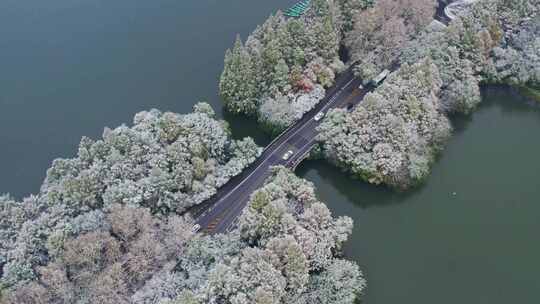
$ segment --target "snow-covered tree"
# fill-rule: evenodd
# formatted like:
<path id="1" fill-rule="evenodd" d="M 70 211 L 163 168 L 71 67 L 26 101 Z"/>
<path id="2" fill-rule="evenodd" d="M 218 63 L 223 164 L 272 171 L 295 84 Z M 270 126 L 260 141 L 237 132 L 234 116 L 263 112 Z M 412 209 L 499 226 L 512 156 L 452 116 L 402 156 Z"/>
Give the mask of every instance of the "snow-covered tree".
<path id="1" fill-rule="evenodd" d="M 30 270 L 35 272 L 36 277 L 25 277 L 16 282 L 9 282 L 3 277 L 3 283 L 14 283 L 6 292 L 2 303 L 78 303 L 88 301 L 103 303 L 129 303 L 130 294 L 137 289 L 156 272 L 183 250 L 184 243 L 193 236 L 190 229 L 192 225 L 188 219 L 172 216 L 160 220 L 151 214 L 148 209 L 117 205 L 105 214 L 97 211 L 87 213 L 66 222 L 63 229 L 59 227 L 48 235 L 45 246 L 48 250 L 49 257 Z M 41 222 L 30 221 L 34 225 L 46 226 Z M 35 302 L 34 295 L 39 296 L 41 302 Z M 24 242 L 19 236 L 17 242 Z M 41 237 L 46 237 L 43 229 Z M 46 251 L 40 253 L 45 256 Z"/>
<path id="2" fill-rule="evenodd" d="M 134 282 L 125 282 L 130 286 L 138 286 L 172 258 L 171 252 L 179 252 L 186 231 L 191 231 L 190 221 L 177 219 L 175 214 L 182 214 L 190 207 L 202 202 L 215 193 L 217 189 L 255 160 L 262 150 L 250 139 L 232 140 L 226 124 L 213 118 L 216 114 L 207 103 L 199 103 L 194 106 L 194 113 L 183 115 L 152 110 L 135 115 L 133 127 L 121 126 L 113 130 L 106 128 L 101 139 L 97 140 L 82 138 L 77 156 L 70 159 L 58 159 L 53 162 L 39 193 L 20 202 L 16 202 L 6 195 L 0 196 L 0 268 L 0 290 L 32 287 L 37 290 L 47 282 L 35 282 L 44 268 L 48 274 L 57 274 L 57 270 L 47 270 L 48 264 L 55 263 L 71 278 L 69 265 L 65 264 L 68 257 L 77 258 L 77 254 L 65 249 L 81 245 L 80 252 L 85 251 L 84 243 L 88 243 L 88 250 L 112 248 L 120 244 L 127 260 L 122 265 L 123 269 L 130 269 Z M 114 261 L 91 261 L 100 264 L 88 272 L 91 276 L 113 270 Z M 89 290 L 93 288 L 85 282 L 69 281 L 77 289 Z M 142 226 L 160 227 L 157 231 L 139 234 L 144 230 Z M 181 230 L 171 235 L 166 234 L 174 228 L 159 225 L 167 223 Z M 75 269 L 86 269 L 87 262 L 80 262 Z M 96 243 L 99 239 L 110 240 L 105 243 Z M 133 244 L 134 248 L 126 248 L 127 243 Z M 102 280 L 116 280 L 104 276 Z M 59 295 L 49 294 L 53 299 Z"/>
<path id="3" fill-rule="evenodd" d="M 343 243 L 351 232 L 352 220 L 346 217 L 333 218 L 326 206 L 317 200 L 312 184 L 299 178 L 283 167 L 277 167 L 264 186 L 253 194 L 249 206 L 241 216 L 238 230 L 228 235 L 207 236 L 193 239 L 186 244 L 175 265 L 155 274 L 132 298 L 133 302 L 142 304 L 211 303 L 243 304 L 254 303 L 296 303 L 300 304 L 317 303 L 347 303 L 352 304 L 365 287 L 365 281 L 357 265 L 337 257 Z M 248 233 L 253 228 L 257 233 Z"/>
<path id="4" fill-rule="evenodd" d="M 2 235 L 2 271 L 0 301 L 7 304 L 108 303 L 162 304 L 243 303 L 344 303 L 352 304 L 366 285 L 357 265 L 339 258 L 341 247 L 352 231 L 352 220 L 347 217 L 334 218 L 326 206 L 317 200 L 312 184 L 299 178 L 282 166 L 274 169 L 264 186 L 253 194 L 250 205 L 241 216 L 238 229 L 227 235 L 203 236 L 191 233 L 192 220 L 172 213 L 164 214 L 136 204 L 115 203 L 85 211 L 88 207 L 58 202 L 51 204 L 46 196 L 33 196 L 19 204 L 6 195 L 0 197 Z M 63 174 L 54 170 L 57 179 Z M 70 169 L 62 173 L 77 172 Z"/>
<path id="5" fill-rule="evenodd" d="M 349 22 L 351 29 L 345 33 L 344 43 L 349 51 L 351 58 L 351 62 L 357 62 L 356 71 L 363 79 L 369 80 L 397 59 L 405 42 L 414 37 L 426 26 L 432 21 L 438 1 L 432 0 L 376 0 L 372 5 L 364 6 L 366 9 L 356 11 Z"/>
<path id="6" fill-rule="evenodd" d="M 401 60 L 410 64 L 429 56 L 438 67 L 443 81 L 440 97 L 443 108 L 448 112 L 470 113 L 480 102 L 479 86 L 481 82 L 488 83 L 504 83 L 522 86 L 539 86 L 540 64 L 540 19 L 538 15 L 540 3 L 536 0 L 504 1 L 505 0 L 489 1 L 481 0 L 472 5 L 470 9 L 461 13 L 457 19 L 453 20 L 447 28 L 428 28 L 415 39 L 409 42 L 402 52 Z"/>
<path id="7" fill-rule="evenodd" d="M 340 32 L 337 11 L 340 7 L 332 1 L 314 1 L 310 10 L 301 18 L 288 18 L 280 12 L 271 16 L 249 36 L 244 45 L 238 38 L 232 50 L 226 52 L 224 69 L 220 81 L 220 91 L 227 109 L 232 112 L 250 115 L 256 114 L 260 123 L 269 131 L 273 133 L 281 131 L 315 106 L 324 97 L 324 88 L 333 84 L 335 74 L 343 69 L 343 65 L 338 56 Z"/>
<path id="8" fill-rule="evenodd" d="M 361 292 L 366 286 L 366 281 L 362 278 L 362 274 L 357 265 L 345 260 L 335 259 L 329 266 L 329 267 L 320 273 L 311 277 L 311 281 L 309 285 L 309 290 L 304 294 L 302 299 L 297 303 L 324 304 L 339 304 L 354 303 L 356 294 Z"/>
<path id="9" fill-rule="evenodd" d="M 228 109 L 233 112 L 251 114 L 255 113 L 256 107 L 257 89 L 256 82 L 256 71 L 250 55 L 247 50 L 243 45 L 239 35 L 232 50 L 227 50 L 225 56 L 224 65 L 224 69 L 221 76 L 219 87 L 221 95 L 225 102 Z"/>
<path id="10" fill-rule="evenodd" d="M 319 139 L 326 157 L 365 181 L 378 184 L 383 183 L 400 188 L 406 188 L 423 180 L 426 176 L 437 152 L 441 149 L 449 135 L 451 128 L 448 120 L 441 110 L 438 95 L 442 83 L 437 67 L 429 60 L 424 60 L 412 65 L 404 64 L 398 71 L 390 75 L 383 85 L 365 97 L 362 103 L 350 113 L 340 109 L 331 111 L 319 128 Z"/>

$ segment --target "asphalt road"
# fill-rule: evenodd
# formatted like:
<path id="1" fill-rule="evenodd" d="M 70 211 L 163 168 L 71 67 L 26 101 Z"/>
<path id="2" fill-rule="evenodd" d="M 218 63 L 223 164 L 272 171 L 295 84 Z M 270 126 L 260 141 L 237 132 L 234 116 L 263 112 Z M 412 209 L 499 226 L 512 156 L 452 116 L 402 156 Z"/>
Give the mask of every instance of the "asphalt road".
<path id="1" fill-rule="evenodd" d="M 304 115 L 299 121 L 289 128 L 268 145 L 258 159 L 238 176 L 233 178 L 219 190 L 215 196 L 192 212 L 192 216 L 196 219 L 196 223 L 201 226 L 201 231 L 210 234 L 227 232 L 235 226 L 236 220 L 248 202 L 251 194 L 257 189 L 261 187 L 270 174 L 272 166 L 281 165 L 292 168 L 305 158 L 316 143 L 317 132 L 316 128 L 324 119 L 315 122 L 314 116 L 321 111 L 327 113 L 330 109 L 338 107 L 345 107 L 349 104 L 357 105 L 373 87 L 359 88 L 363 81 L 353 75 L 351 68 L 338 76 L 335 84 L 331 89 L 327 90 L 327 94 L 315 108 Z M 293 151 L 293 155 L 287 160 L 281 159 L 288 150 Z"/>
<path id="2" fill-rule="evenodd" d="M 344 108 L 351 104 L 355 106 L 361 102 L 366 94 L 374 89 L 374 86 L 358 87 L 362 84 L 362 80 L 354 76 L 351 67 L 338 76 L 333 87 L 328 90 L 326 96 L 320 101 L 316 107 L 307 113 L 297 122 L 281 134 L 267 146 L 259 158 L 239 175 L 233 178 L 216 192 L 212 198 L 190 211 L 201 231 L 208 234 L 226 233 L 235 227 L 236 221 L 249 200 L 250 196 L 254 191 L 262 186 L 270 174 L 272 166 L 282 165 L 293 169 L 305 158 L 316 143 L 317 127 L 322 121 L 315 121 L 314 118 L 317 113 L 322 112 L 327 113 L 330 109 L 338 107 Z M 439 0 L 441 7 L 437 12 L 434 19 L 446 25 L 451 21 L 444 13 L 444 1 Z M 293 155 L 287 160 L 281 159 L 288 150 L 293 151 Z M 400 68 L 397 62 L 388 67 L 392 72 Z M 451 3 L 456 1 L 446 1 Z"/>

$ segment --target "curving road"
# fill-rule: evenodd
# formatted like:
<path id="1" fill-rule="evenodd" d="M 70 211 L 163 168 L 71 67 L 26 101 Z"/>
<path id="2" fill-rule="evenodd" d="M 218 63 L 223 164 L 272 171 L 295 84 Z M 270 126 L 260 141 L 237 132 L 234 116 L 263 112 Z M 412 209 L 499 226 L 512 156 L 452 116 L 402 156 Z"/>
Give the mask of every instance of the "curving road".
<path id="1" fill-rule="evenodd" d="M 202 232 L 209 234 L 222 233 L 228 232 L 235 227 L 237 219 L 248 202 L 251 194 L 257 189 L 262 186 L 264 182 L 270 175 L 272 166 L 281 165 L 294 169 L 308 154 L 316 143 L 317 132 L 316 128 L 321 122 L 314 119 L 315 115 L 320 112 L 326 112 L 333 108 L 359 104 L 367 93 L 371 91 L 376 87 L 369 85 L 361 88 L 362 80 L 354 75 L 351 67 L 337 77 L 335 85 L 327 91 L 326 95 L 315 108 L 308 112 L 298 121 L 282 133 L 267 146 L 259 158 L 239 175 L 233 178 L 216 192 L 213 197 L 201 205 L 195 207 L 190 212 Z M 446 25 L 453 18 L 437 14 L 434 19 Z M 293 155 L 287 160 L 282 160 L 283 155 L 288 151 L 293 151 Z M 399 66 L 394 63 L 389 69 L 394 72 Z"/>
<path id="2" fill-rule="evenodd" d="M 453 20 L 458 17 L 459 13 L 464 10 L 466 10 L 468 6 L 469 6 L 475 2 L 479 1 L 477 0 L 457 0 L 459 1 L 454 1 L 446 6 L 444 10 L 445 15 L 451 20 Z"/>
<path id="3" fill-rule="evenodd" d="M 261 186 L 270 175 L 272 166 L 281 165 L 292 168 L 296 166 L 307 154 L 315 144 L 317 135 L 316 128 L 321 122 L 314 119 L 315 115 L 320 112 L 327 112 L 330 108 L 341 107 L 346 107 L 349 103 L 358 104 L 373 87 L 359 89 L 362 80 L 354 76 L 351 67 L 338 77 L 334 86 L 328 90 L 327 94 L 315 108 L 308 112 L 297 122 L 281 134 L 271 143 L 265 149 L 258 159 L 238 176 L 234 178 L 217 191 L 216 195 L 195 211 L 192 211 L 192 215 L 200 226 L 202 231 L 210 234 L 227 232 L 234 227 L 236 219 L 248 202 L 251 193 Z M 287 160 L 281 159 L 288 150 L 293 151 L 293 155 Z"/>

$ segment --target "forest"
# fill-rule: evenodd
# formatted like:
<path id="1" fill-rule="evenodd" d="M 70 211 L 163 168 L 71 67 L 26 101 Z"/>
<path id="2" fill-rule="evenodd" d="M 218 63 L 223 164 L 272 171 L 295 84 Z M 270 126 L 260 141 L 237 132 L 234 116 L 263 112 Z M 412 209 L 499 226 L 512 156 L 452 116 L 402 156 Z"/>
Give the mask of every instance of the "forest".
<path id="1" fill-rule="evenodd" d="M 469 114 L 476 109 L 481 100 L 480 85 L 502 84 L 537 88 L 540 83 L 540 2 L 536 0 L 526 1 L 479 1 L 446 27 L 435 24 L 428 24 L 428 19 L 432 18 L 434 5 L 427 5 L 429 1 L 377 1 L 375 6 L 361 12 L 351 32 L 347 34 L 345 41 L 354 57 L 362 58 L 355 67 L 359 76 L 375 75 L 392 62 L 397 61 L 402 66 L 371 94 L 350 114 L 341 110 L 334 110 L 320 127 L 320 141 L 324 156 L 332 162 L 352 173 L 355 177 L 371 183 L 387 185 L 399 189 L 406 189 L 421 183 L 429 176 L 430 168 L 452 132 L 447 118 L 455 114 Z M 419 13 L 404 15 L 397 23 L 405 27 L 392 27 L 393 33 L 387 33 L 383 26 L 375 26 L 398 11 L 406 12 L 406 8 Z M 388 45 L 384 40 L 391 36 L 395 45 Z M 379 43 L 367 44 L 362 41 L 380 39 Z"/>
<path id="2" fill-rule="evenodd" d="M 335 76 L 345 68 L 344 64 L 338 57 L 342 24 L 341 7 L 346 5 L 367 6 L 363 1 L 343 1 L 339 3 L 317 0 L 312 2 L 312 7 L 303 18 L 289 18 L 279 12 L 271 16 L 248 37 L 243 44 L 239 36 L 232 48 L 225 53 L 224 67 L 219 84 L 220 93 L 229 112 L 256 117 L 262 127 L 272 134 L 277 134 L 301 117 L 305 113 L 314 107 L 325 95 L 325 89 L 333 84 Z"/>
<path id="3" fill-rule="evenodd" d="M 152 109 L 135 114 L 132 125 L 105 129 L 100 139 L 82 138 L 76 157 L 54 160 L 38 193 L 19 200 L 0 194 L 0 303 L 12 304 L 123 303 L 168 304 L 243 303 L 353 304 L 368 286 L 359 265 L 342 257 L 343 246 L 352 232 L 353 222 L 350 217 L 335 217 L 315 193 L 313 184 L 283 167 L 275 167 L 263 186 L 251 195 L 249 204 L 240 217 L 237 229 L 226 235 L 207 235 L 192 232 L 194 221 L 186 212 L 211 197 L 218 189 L 256 160 L 263 150 L 251 138 L 233 139 L 227 122 L 218 119 L 210 104 L 197 103 L 191 113 L 179 114 Z M 432 23 L 437 3 L 433 0 L 314 0 L 308 13 L 300 18 L 289 18 L 277 11 L 243 41 L 239 37 L 226 53 L 218 89 L 228 111 L 255 118 L 266 131 L 275 135 L 299 119 L 321 100 L 339 72 L 354 64 L 355 74 L 367 80 L 396 61 L 400 66 L 354 110 L 334 109 L 327 114 L 319 128 L 318 149 L 324 158 L 366 182 L 404 189 L 420 184 L 430 174 L 431 166 L 452 134 L 451 115 L 472 113 L 480 102 L 480 85 L 501 84 L 533 88 L 540 88 L 540 0 L 480 0 L 446 27 Z M 339 49 L 346 49 L 351 58 L 343 63 Z"/>
<path id="4" fill-rule="evenodd" d="M 231 140 L 227 123 L 215 119 L 213 110 L 208 104 L 198 103 L 190 114 L 182 115 L 154 110 L 135 114 L 132 127 L 121 126 L 113 130 L 106 128 L 100 141 L 82 138 L 77 157 L 70 159 L 56 159 L 49 170 L 39 193 L 17 202 L 8 195 L 0 195 L 0 275 L 0 301 L 7 304 L 74 303 L 334 303 L 345 300 L 350 303 L 366 285 L 357 264 L 339 258 L 340 249 L 352 230 L 352 219 L 345 217 L 334 218 L 324 203 L 317 199 L 312 184 L 297 177 L 286 168 L 277 168 L 264 186 L 252 195 L 250 206 L 240 217 L 238 230 L 228 235 L 208 236 L 192 233 L 193 220 L 184 212 L 208 198 L 231 177 L 238 174 L 260 154 L 261 150 L 251 139 Z"/>
<path id="5" fill-rule="evenodd" d="M 287 19 L 278 13 L 246 40 L 244 47 L 239 39 L 232 50 L 227 52 L 220 87 L 226 107 L 233 112 L 255 115 L 263 128 L 275 134 L 297 120 L 319 102 L 323 96 L 314 82 L 327 88 L 343 66 L 354 66 L 355 74 L 367 83 L 384 69 L 397 64 L 401 68 L 370 95 L 351 113 L 337 109 L 331 111 L 320 127 L 319 142 L 323 157 L 360 179 L 370 183 L 383 184 L 398 189 L 406 189 L 419 184 L 429 175 L 431 166 L 452 132 L 448 117 L 457 114 L 471 114 L 481 101 L 480 85 L 503 84 L 525 88 L 535 96 L 540 83 L 540 22 L 538 14 L 540 4 L 539 0 L 497 1 L 478 1 L 447 26 L 433 22 L 438 4 L 436 0 L 405 0 L 344 1 L 318 1 L 312 14 L 300 19 Z M 305 54 L 307 66 L 292 59 L 296 45 L 287 43 L 295 35 L 271 36 L 282 31 L 269 27 L 268 22 L 276 24 L 278 19 L 284 27 L 302 24 L 318 51 L 328 50 L 318 56 Z M 312 59 L 321 61 L 334 72 L 330 77 L 314 77 L 309 63 Z M 273 52 L 279 59 L 265 69 L 256 70 L 268 60 L 266 50 L 281 43 L 280 52 Z M 258 89 L 246 89 L 243 77 L 253 71 L 260 77 L 255 83 Z M 332 30 L 320 35 L 309 33 L 311 29 L 316 30 L 325 19 Z M 347 62 L 340 62 L 338 51 L 341 45 L 351 57 Z M 284 73 L 282 77 L 273 77 L 278 70 Z M 335 62 L 339 62 L 340 69 L 333 69 Z M 308 82 L 309 86 L 294 85 Z"/>

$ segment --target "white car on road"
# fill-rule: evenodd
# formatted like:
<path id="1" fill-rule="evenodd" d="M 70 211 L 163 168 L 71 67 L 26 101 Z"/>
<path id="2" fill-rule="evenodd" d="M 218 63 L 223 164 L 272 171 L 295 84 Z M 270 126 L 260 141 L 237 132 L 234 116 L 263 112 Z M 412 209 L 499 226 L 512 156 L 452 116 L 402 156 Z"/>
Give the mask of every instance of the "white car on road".
<path id="1" fill-rule="evenodd" d="M 288 151 L 284 154 L 282 158 L 283 160 L 287 160 L 292 156 L 294 152 L 291 150 Z"/>
<path id="2" fill-rule="evenodd" d="M 193 233 L 197 233 L 201 228 L 202 227 L 198 224 L 196 224 L 191 228 L 193 229 L 191 229 Z"/>
<path id="3" fill-rule="evenodd" d="M 325 113 L 321 111 L 322 112 L 317 113 L 314 118 L 315 121 L 319 121 L 320 120 L 325 116 Z"/>

